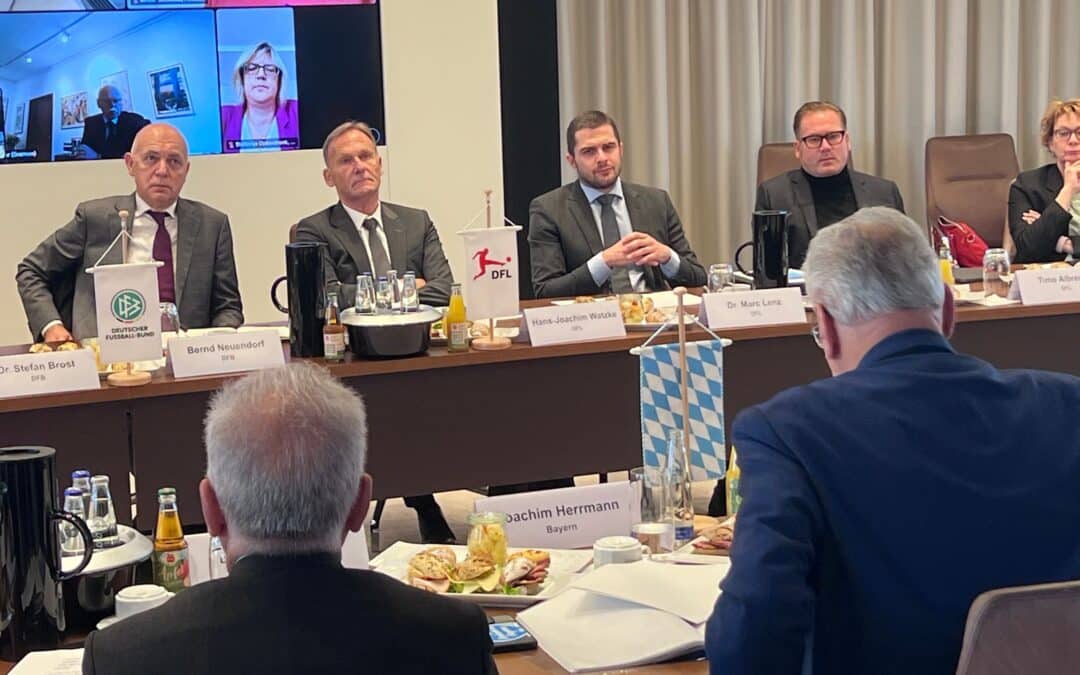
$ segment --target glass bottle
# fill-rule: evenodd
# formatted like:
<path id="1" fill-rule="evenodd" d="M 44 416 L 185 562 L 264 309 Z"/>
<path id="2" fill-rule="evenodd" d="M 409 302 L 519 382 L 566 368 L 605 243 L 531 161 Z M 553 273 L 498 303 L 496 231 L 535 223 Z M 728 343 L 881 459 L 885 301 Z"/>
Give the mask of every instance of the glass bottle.
<path id="1" fill-rule="evenodd" d="M 391 306 L 396 305 L 400 305 L 400 289 L 398 277 L 396 270 L 391 269 L 387 271 L 387 279 L 390 290 L 391 298 Z"/>
<path id="2" fill-rule="evenodd" d="M 377 281 L 376 286 L 376 311 L 379 313 L 385 313 L 391 311 L 393 296 L 389 284 L 388 278 L 384 276 L 380 276 Z"/>
<path id="3" fill-rule="evenodd" d="M 414 272 L 409 271 L 405 273 L 402 281 L 401 302 L 401 307 L 403 312 L 414 312 L 419 310 L 419 299 L 416 284 L 416 277 Z"/>
<path id="4" fill-rule="evenodd" d="M 336 291 L 329 291 L 327 295 L 326 315 L 323 329 L 324 351 L 324 358 L 329 361 L 343 361 L 345 354 L 345 327 L 341 322 L 338 301 L 338 295 Z"/>
<path id="5" fill-rule="evenodd" d="M 91 480 L 91 510 L 87 520 L 87 524 L 93 538 L 95 550 L 113 547 L 119 544 L 117 521 L 109 484 L 109 477 L 105 475 L 94 475 Z"/>
<path id="6" fill-rule="evenodd" d="M 469 348 L 469 323 L 467 319 L 466 309 L 463 297 L 461 293 L 461 284 L 452 284 L 450 303 L 443 321 L 448 340 L 447 351 L 452 352 L 467 352 Z"/>
<path id="7" fill-rule="evenodd" d="M 177 506 L 175 488 L 166 487 L 158 490 L 159 509 L 154 539 L 153 573 L 154 583 L 172 592 L 176 592 L 190 585 L 188 545 L 184 536 Z"/>
<path id="8" fill-rule="evenodd" d="M 374 314 L 376 310 L 375 303 L 375 291 L 373 278 L 370 273 L 364 272 L 357 276 L 357 286 L 355 302 L 355 309 L 358 314 Z"/>
<path id="9" fill-rule="evenodd" d="M 82 511 L 84 519 L 90 510 L 90 499 L 91 493 L 90 476 L 90 472 L 86 470 L 77 470 L 72 473 L 72 487 L 79 489 L 82 493 L 83 497 L 83 506 Z"/>
<path id="10" fill-rule="evenodd" d="M 66 521 L 62 521 L 60 525 L 61 529 L 61 553 L 65 556 L 81 555 L 84 551 L 84 541 L 77 528 Z M 64 510 L 81 519 L 85 520 L 85 514 L 82 491 L 76 487 L 70 487 L 64 490 Z"/>
<path id="11" fill-rule="evenodd" d="M 726 497 L 727 507 L 726 512 L 728 516 L 735 516 L 741 504 L 741 470 L 738 463 L 736 449 L 732 445 L 730 459 L 725 476 Z"/>
<path id="12" fill-rule="evenodd" d="M 490 559 L 498 567 L 504 565 L 507 558 L 507 539 L 505 531 L 505 524 L 508 518 L 507 513 L 493 512 L 468 513 L 466 522 L 470 527 L 467 542 L 468 554 L 473 557 Z"/>
<path id="13" fill-rule="evenodd" d="M 675 549 L 688 543 L 694 538 L 693 529 L 694 513 L 691 486 L 691 476 L 687 450 L 682 430 L 670 430 L 669 435 L 665 469 L 668 488 L 667 492 L 670 503 L 670 513 L 675 532 Z"/>
<path id="14" fill-rule="evenodd" d="M 955 279 L 953 269 L 954 265 L 954 261 L 948 238 L 944 236 L 941 236 L 938 251 L 938 256 L 941 273 L 944 283 L 951 285 L 955 285 Z"/>

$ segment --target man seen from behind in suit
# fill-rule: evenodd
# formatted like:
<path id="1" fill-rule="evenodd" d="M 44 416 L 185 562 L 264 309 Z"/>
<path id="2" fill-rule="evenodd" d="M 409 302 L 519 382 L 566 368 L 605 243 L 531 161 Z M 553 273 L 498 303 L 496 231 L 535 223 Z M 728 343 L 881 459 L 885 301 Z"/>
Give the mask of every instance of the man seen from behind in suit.
<path id="1" fill-rule="evenodd" d="M 621 181 L 623 145 L 615 121 L 605 113 L 593 110 L 579 114 L 567 127 L 567 162 L 578 173 L 578 180 L 535 198 L 531 204 L 528 236 L 534 289 L 537 298 L 664 290 L 679 285 L 700 287 L 706 283 L 706 273 L 693 252 L 667 191 Z"/>
<path id="2" fill-rule="evenodd" d="M 317 365 L 298 363 L 256 372 L 226 385 L 211 401 L 205 424 L 207 475 L 198 487 L 208 533 L 221 539 L 230 575 L 184 590 L 160 607 L 131 617 L 87 637 L 83 661 L 83 674 L 125 675 L 153 670 L 188 674 L 233 673 L 290 674 L 409 673 L 494 674 L 487 620 L 479 607 L 423 591 L 376 572 L 343 568 L 340 553 L 347 533 L 361 531 L 372 494 L 372 479 L 364 470 L 367 442 L 366 412 L 361 398 Z"/>
<path id="3" fill-rule="evenodd" d="M 113 159 L 122 158 L 131 148 L 136 134 L 151 122 L 137 113 L 123 111 L 123 96 L 120 90 L 112 85 L 105 85 L 98 91 L 97 104 L 102 113 L 85 118 L 82 141 L 76 153 L 79 157 L 89 159 Z"/>
<path id="4" fill-rule="evenodd" d="M 107 197 L 78 204 L 73 219 L 47 238 L 20 262 L 16 276 L 18 288 L 34 339 L 55 342 L 97 336 L 96 311 L 93 277 L 84 270 L 96 264 L 120 264 L 123 260 L 122 241 L 108 249 L 121 231 L 121 211 L 127 211 L 131 240 L 127 242 L 128 262 L 138 263 L 158 260 L 165 263 L 157 269 L 160 302 L 176 303 L 182 328 L 235 327 L 244 323 L 228 216 L 206 205 L 180 197 L 190 166 L 186 141 L 176 128 L 158 122 L 141 129 L 124 163 L 135 184 L 135 194 Z"/>
<path id="5" fill-rule="evenodd" d="M 340 283 L 339 300 L 343 308 L 355 305 L 356 277 L 363 272 L 371 273 L 376 280 L 393 268 L 400 277 L 409 270 L 415 273 L 421 302 L 435 306 L 448 305 L 453 277 L 436 229 L 428 213 L 424 210 L 380 201 L 382 160 L 377 150 L 374 133 L 366 123 L 349 121 L 333 129 L 323 143 L 324 170 L 323 178 L 327 186 L 335 188 L 339 202 L 300 221 L 296 230 L 296 241 L 324 242 L 325 283 Z M 452 543 L 456 539 L 433 495 L 406 497 L 406 504 L 417 512 L 421 538 L 425 543 Z"/>
<path id="6" fill-rule="evenodd" d="M 794 268 L 802 268 L 809 241 L 822 229 L 853 214 L 857 209 L 873 206 L 887 206 L 903 212 L 904 208 L 899 189 L 894 182 L 856 171 L 850 167 L 851 140 L 844 111 L 833 103 L 822 101 L 812 101 L 802 105 L 795 113 L 793 128 L 795 133 L 794 154 L 800 160 L 801 167 L 765 181 L 758 187 L 754 210 L 783 210 L 789 212 L 789 265 Z"/>
<path id="7" fill-rule="evenodd" d="M 1033 370 L 1005 370 L 954 350 L 947 339 L 954 327 L 954 302 L 922 227 L 896 210 L 874 206 L 822 230 L 810 243 L 805 269 L 807 291 L 817 318 L 813 333 L 834 377 L 788 390 L 739 414 L 733 425 L 733 445 L 738 449 L 743 497 L 731 554 L 731 567 L 708 625 L 706 644 L 712 673 L 766 675 L 797 672 L 951 675 L 956 671 L 968 610 L 976 596 L 990 589 L 1080 579 L 1080 541 L 1072 530 L 1080 515 L 1080 450 L 1074 419 L 1080 407 L 1080 377 Z"/>

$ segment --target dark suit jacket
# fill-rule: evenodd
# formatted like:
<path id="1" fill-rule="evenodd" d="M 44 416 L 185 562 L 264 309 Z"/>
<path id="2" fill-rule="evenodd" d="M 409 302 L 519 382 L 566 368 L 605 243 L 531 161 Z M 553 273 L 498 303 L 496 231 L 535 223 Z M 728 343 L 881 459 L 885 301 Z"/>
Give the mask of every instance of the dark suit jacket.
<path id="1" fill-rule="evenodd" d="M 1067 235 L 1071 216 L 1067 210 L 1061 208 L 1055 200 L 1063 185 L 1063 178 L 1055 162 L 1038 168 L 1021 173 L 1010 186 L 1009 201 L 1009 226 L 1016 248 L 1015 262 L 1020 263 L 1057 261 L 1065 259 L 1065 254 L 1056 252 L 1056 245 L 1059 237 Z M 1028 209 L 1040 213 L 1040 217 L 1031 224 L 1025 223 L 1021 217 Z M 1074 251 L 1080 251 L 1080 237 L 1074 237 L 1073 241 Z"/>
<path id="2" fill-rule="evenodd" d="M 61 320 L 76 338 L 97 336 L 96 311 L 93 277 L 84 270 L 94 265 L 120 231 L 119 210 L 126 210 L 135 217 L 135 193 L 83 202 L 77 206 L 74 218 L 47 238 L 23 259 L 17 268 L 16 281 L 34 340 L 41 340 L 41 329 L 53 320 Z M 234 260 L 230 226 L 226 215 L 202 203 L 180 198 L 176 208 L 178 234 L 175 268 L 176 295 L 180 321 L 183 328 L 202 328 L 216 326 L 240 326 L 244 321 Z M 120 264 L 123 258 L 119 242 L 103 260 L 101 264 Z"/>
<path id="3" fill-rule="evenodd" d="M 784 210 L 788 212 L 789 252 L 789 265 L 794 268 L 802 268 L 810 240 L 820 228 L 817 219 L 810 185 L 801 167 L 775 177 L 758 185 L 754 210 Z M 903 212 L 905 207 L 897 185 L 891 181 L 848 169 L 857 207 L 886 206 Z"/>
<path id="4" fill-rule="evenodd" d="M 560 297 L 597 294 L 611 290 L 607 282 L 603 288 L 597 286 L 587 266 L 588 260 L 605 249 L 590 206 L 579 182 L 575 181 L 535 198 L 531 203 L 528 238 L 531 258 L 532 279 L 536 297 Z M 680 266 L 674 278 L 666 279 L 658 267 L 643 267 L 645 282 L 649 291 L 663 290 L 678 285 L 697 287 L 706 284 L 706 273 L 694 254 L 686 237 L 678 215 L 666 191 L 623 181 L 622 187 L 633 230 L 647 233 L 676 252 L 680 258 Z"/>
<path id="5" fill-rule="evenodd" d="M 1080 379 L 1070 375 L 1035 371 L 1004 371 L 973 357 L 957 354 L 939 333 L 917 329 L 892 335 L 874 346 L 854 371 L 787 391 L 738 415 L 732 436 L 741 464 L 743 498 L 731 557 L 732 565 L 709 623 L 706 646 L 713 672 L 724 675 L 798 673 L 805 657 L 813 663 L 813 673 L 952 675 L 956 669 L 968 608 L 977 595 L 989 589 L 1080 578 L 1080 538 L 1074 533 L 1080 519 L 1080 446 L 1076 432 L 1076 411 L 1080 409 Z"/>
<path id="6" fill-rule="evenodd" d="M 377 572 L 342 569 L 339 558 L 329 554 L 296 556 L 247 556 L 236 563 L 228 577 L 186 589 L 160 607 L 126 619 L 102 631 L 91 633 L 85 643 L 83 675 L 120 675 L 152 672 L 192 675 L 230 673 L 341 675 L 352 673 L 437 673 L 473 675 L 497 672 L 491 658 L 492 645 L 485 616 L 479 607 L 410 587 Z"/>
<path id="7" fill-rule="evenodd" d="M 407 271 L 413 271 L 427 283 L 419 294 L 421 302 L 434 306 L 448 306 L 453 277 L 436 229 L 426 211 L 390 203 L 381 202 L 383 226 L 386 235 L 392 268 L 398 272 L 399 278 Z M 356 277 L 362 272 L 372 273 L 364 241 L 352 220 L 340 202 L 328 208 L 301 220 L 296 231 L 296 241 L 313 241 L 327 243 L 324 269 L 327 283 L 339 280 L 342 284 L 340 300 L 342 308 L 355 305 Z"/>
<path id="8" fill-rule="evenodd" d="M 102 158 L 110 159 L 121 158 L 130 150 L 135 136 L 139 130 L 150 123 L 147 119 L 135 113 L 122 111 L 119 116 L 117 123 L 117 133 L 106 141 L 105 126 L 103 115 L 99 114 L 88 116 L 84 121 L 84 129 L 82 143 L 90 147 Z"/>

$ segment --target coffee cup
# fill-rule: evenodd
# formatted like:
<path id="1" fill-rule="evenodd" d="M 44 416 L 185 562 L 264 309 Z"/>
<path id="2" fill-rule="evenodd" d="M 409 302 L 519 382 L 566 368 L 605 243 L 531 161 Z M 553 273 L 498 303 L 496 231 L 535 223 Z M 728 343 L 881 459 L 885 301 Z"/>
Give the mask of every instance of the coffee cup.
<path id="1" fill-rule="evenodd" d="M 593 546 L 594 555 L 593 560 L 594 568 L 598 568 L 608 564 L 618 564 L 639 561 L 646 555 L 652 554 L 648 546 L 643 546 L 636 538 L 625 536 L 610 536 L 598 539 Z"/>
<path id="2" fill-rule="evenodd" d="M 125 618 L 156 607 L 162 605 L 174 595 L 163 587 L 151 584 L 143 584 L 125 587 L 115 595 L 115 609 L 117 619 Z"/>

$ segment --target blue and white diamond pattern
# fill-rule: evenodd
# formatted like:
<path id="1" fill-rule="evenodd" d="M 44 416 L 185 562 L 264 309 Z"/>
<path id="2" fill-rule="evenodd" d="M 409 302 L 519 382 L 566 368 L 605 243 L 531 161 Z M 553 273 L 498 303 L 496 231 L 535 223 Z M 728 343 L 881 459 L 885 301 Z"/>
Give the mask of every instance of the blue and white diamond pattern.
<path id="1" fill-rule="evenodd" d="M 723 413 L 723 374 L 721 341 L 713 340 L 687 343 L 688 392 L 691 436 L 689 449 L 693 481 L 722 478 L 726 470 Z M 645 347 L 640 354 L 643 463 L 647 466 L 662 466 L 667 449 L 668 431 L 682 428 L 682 408 L 680 400 L 680 379 L 678 343 Z"/>

